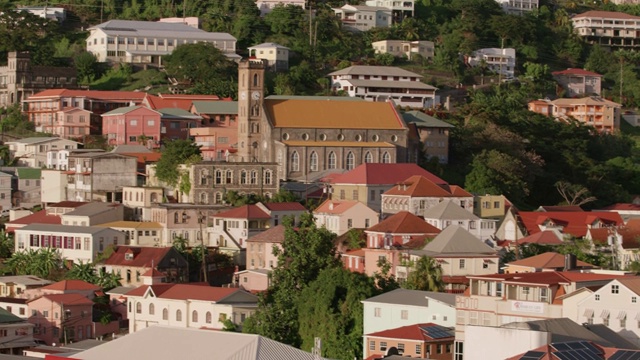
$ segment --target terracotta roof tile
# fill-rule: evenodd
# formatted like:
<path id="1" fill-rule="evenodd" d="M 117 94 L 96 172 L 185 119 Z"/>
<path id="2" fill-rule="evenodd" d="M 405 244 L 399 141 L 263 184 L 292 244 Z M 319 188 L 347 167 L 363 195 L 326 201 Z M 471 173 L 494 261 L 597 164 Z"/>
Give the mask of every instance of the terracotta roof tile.
<path id="1" fill-rule="evenodd" d="M 270 219 L 271 216 L 255 205 L 246 205 L 218 213 L 212 217 L 221 218 L 227 218 L 250 219 Z"/>
<path id="2" fill-rule="evenodd" d="M 506 274 L 478 275 L 470 275 L 469 278 L 484 279 L 502 279 L 507 283 L 512 283 L 516 284 L 520 283 L 525 284 L 552 285 L 575 282 L 605 281 L 622 278 L 625 277 L 620 275 L 602 274 L 572 272 L 547 271 L 543 272 Z"/>
<path id="3" fill-rule="evenodd" d="M 588 212 L 581 211 L 577 212 L 519 212 L 518 215 L 529 234 L 535 234 L 541 231 L 539 225 L 543 224 L 546 220 L 552 221 L 557 224 L 564 224 L 562 231 L 563 234 L 569 234 L 578 237 L 584 237 L 587 233 L 588 226 L 598 220 L 607 225 L 622 225 L 623 221 L 619 214 L 615 212 L 604 212 L 600 211 Z"/>
<path id="4" fill-rule="evenodd" d="M 589 76 L 600 77 L 604 76 L 594 72 L 593 72 L 578 68 L 568 68 L 568 69 L 560 71 L 552 72 L 553 77 L 554 76 L 568 75 L 583 76 Z"/>
<path id="5" fill-rule="evenodd" d="M 286 227 L 283 225 L 278 225 L 258 234 L 251 237 L 246 240 L 248 242 L 275 243 L 282 243 L 284 240 Z"/>
<path id="6" fill-rule="evenodd" d="M 271 211 L 304 211 L 306 210 L 304 206 L 298 202 L 283 202 L 279 203 L 263 203 L 264 206 Z"/>
<path id="7" fill-rule="evenodd" d="M 617 203 L 603 208 L 600 210 L 619 211 L 640 211 L 640 205 L 631 203 Z"/>
<path id="8" fill-rule="evenodd" d="M 123 246 L 119 246 L 112 254 L 109 258 L 104 261 L 104 265 L 119 266 L 141 267 L 145 268 L 150 267 L 154 264 L 157 265 L 167 256 L 173 247 L 143 247 Z M 132 260 L 126 260 L 126 253 L 133 253 L 134 257 Z"/>
<path id="9" fill-rule="evenodd" d="M 341 214 L 353 207 L 359 204 L 359 202 L 355 200 L 335 200 L 327 199 L 320 205 L 314 210 L 314 213 L 337 214 Z"/>
<path id="10" fill-rule="evenodd" d="M 366 230 L 366 232 L 373 232 L 397 234 L 422 234 L 435 236 L 442 231 L 426 222 L 421 218 L 407 211 L 401 211 L 389 217 Z"/>
<path id="11" fill-rule="evenodd" d="M 147 277 L 163 277 L 166 275 L 154 268 L 151 268 L 143 274 L 142 275 L 142 276 Z"/>
<path id="12" fill-rule="evenodd" d="M 73 290 L 98 290 L 102 289 L 98 286 L 81 280 L 63 280 L 43 287 L 40 289 L 45 290 L 56 290 L 60 291 Z"/>
<path id="13" fill-rule="evenodd" d="M 528 244 L 553 245 L 560 245 L 563 243 L 562 240 L 555 231 L 549 230 L 545 230 L 528 236 L 522 239 L 518 240 L 518 244 Z"/>
<path id="14" fill-rule="evenodd" d="M 80 294 L 74 293 L 69 294 L 50 294 L 44 295 L 40 298 L 45 298 L 55 303 L 62 304 L 66 306 L 75 305 L 87 305 L 92 306 L 93 302 L 86 297 Z M 38 298 L 35 299 L 28 302 L 37 300 Z"/>
<path id="15" fill-rule="evenodd" d="M 548 252 L 520 260 L 510 262 L 506 265 L 513 265 L 520 266 L 537 268 L 542 269 L 560 269 L 564 268 L 565 264 L 565 256 L 561 254 L 553 252 Z M 587 263 L 583 261 L 577 260 L 577 266 L 580 268 L 593 268 L 594 265 Z"/>
<path id="16" fill-rule="evenodd" d="M 447 184 L 445 181 L 417 165 L 409 163 L 365 163 L 348 172 L 334 178 L 333 181 L 334 184 L 355 184 L 378 185 L 395 185 L 415 175 L 420 175 L 437 184 Z"/>
<path id="17" fill-rule="evenodd" d="M 47 207 L 50 208 L 54 207 L 55 208 L 74 208 L 82 206 L 88 203 L 87 202 L 71 201 L 63 201 L 61 202 L 60 202 L 48 205 Z"/>
<path id="18" fill-rule="evenodd" d="M 380 331 L 364 335 L 367 337 L 372 337 L 396 339 L 423 341 L 439 340 L 440 341 L 447 339 L 454 339 L 454 333 L 452 329 L 432 323 L 422 323 L 420 324 L 411 325 Z M 430 329 L 439 333 L 444 332 L 450 333 L 451 336 L 447 337 L 434 338 L 429 335 Z"/>
<path id="19" fill-rule="evenodd" d="M 384 195 L 397 195 L 415 197 L 472 197 L 474 196 L 463 189 L 457 186 L 450 186 L 446 184 L 437 184 L 433 181 L 421 175 L 414 175 L 388 190 Z"/>
<path id="20" fill-rule="evenodd" d="M 156 110 L 164 108 L 178 108 L 187 111 L 189 111 L 193 101 L 198 100 L 219 100 L 219 97 L 215 95 L 184 95 L 179 97 L 173 96 L 162 95 L 158 96 L 147 94 L 144 100 L 148 105 L 151 109 Z"/>
<path id="21" fill-rule="evenodd" d="M 218 302 L 231 295 L 237 292 L 243 292 L 238 288 L 233 288 L 213 287 L 205 285 L 181 284 L 158 284 L 160 285 L 142 286 L 137 288 L 125 294 L 127 296 L 143 296 L 150 286 L 156 297 L 165 299 L 182 300 L 194 300 Z"/>
<path id="22" fill-rule="evenodd" d="M 126 91 L 112 91 L 90 90 L 79 90 L 57 89 L 48 89 L 30 96 L 28 100 L 53 97 L 59 97 L 63 96 L 68 97 L 83 97 L 104 100 L 134 100 L 141 101 L 145 97 L 146 93 L 142 92 Z"/>
<path id="23" fill-rule="evenodd" d="M 13 229 L 13 225 L 19 225 L 42 224 L 61 224 L 61 217 L 57 215 L 47 215 L 47 210 L 42 210 L 35 213 L 15 220 L 10 222 L 6 223 L 6 228 L 10 233 Z"/>

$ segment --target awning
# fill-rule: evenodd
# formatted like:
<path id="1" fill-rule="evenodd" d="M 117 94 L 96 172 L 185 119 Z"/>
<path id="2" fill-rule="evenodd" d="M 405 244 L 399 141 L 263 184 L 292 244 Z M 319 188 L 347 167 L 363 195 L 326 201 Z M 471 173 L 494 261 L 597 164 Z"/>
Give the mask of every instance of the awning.
<path id="1" fill-rule="evenodd" d="M 618 320 L 622 320 L 626 319 L 626 312 L 624 311 L 620 311 L 618 314 L 617 318 Z"/>
<path id="2" fill-rule="evenodd" d="M 585 311 L 583 315 L 584 317 L 588 318 L 592 318 L 594 314 L 594 310 L 592 309 L 585 309 Z"/>
<path id="3" fill-rule="evenodd" d="M 604 309 L 606 310 L 603 310 L 600 316 L 600 317 L 604 319 L 609 318 L 610 312 L 611 311 Z"/>

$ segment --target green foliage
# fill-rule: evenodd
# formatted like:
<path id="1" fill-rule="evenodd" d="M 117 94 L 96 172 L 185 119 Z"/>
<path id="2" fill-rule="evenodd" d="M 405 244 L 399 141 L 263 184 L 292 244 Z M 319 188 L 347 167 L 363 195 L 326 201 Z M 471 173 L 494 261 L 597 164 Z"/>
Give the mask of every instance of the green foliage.
<path id="1" fill-rule="evenodd" d="M 80 84 L 88 84 L 93 82 L 98 74 L 97 61 L 96 57 L 91 53 L 85 51 L 75 56 L 74 60 L 74 64 L 77 72 L 77 79 Z"/>
<path id="2" fill-rule="evenodd" d="M 312 215 L 306 214 L 301 217 L 300 225 L 296 228 L 290 218 L 285 221 L 285 238 L 282 244 L 282 249 L 274 248 L 274 255 L 278 257 L 278 263 L 270 275 L 270 285 L 266 293 L 261 296 L 258 309 L 255 314 L 245 322 L 243 332 L 256 333 L 296 347 L 300 346 L 303 340 L 299 331 L 299 317 L 297 305 L 303 290 L 311 284 L 324 269 L 341 267 L 341 262 L 337 257 L 334 243 L 335 235 L 324 228 L 317 228 Z"/>
<path id="3" fill-rule="evenodd" d="M 375 272 L 373 278 L 377 286 L 382 293 L 387 292 L 396 289 L 400 287 L 399 283 L 395 277 L 391 272 L 391 265 L 386 258 L 382 258 L 377 261 L 377 266 L 379 270 Z"/>
<path id="4" fill-rule="evenodd" d="M 3 228 L 0 232 L 0 259 L 5 259 L 10 258 L 15 248 L 14 243 L 13 236 L 6 233 Z M 2 148 L 0 148 L 0 154 L 2 154 Z"/>
<path id="5" fill-rule="evenodd" d="M 97 277 L 95 268 L 93 264 L 88 262 L 84 263 L 74 263 L 71 268 L 66 274 L 66 279 L 71 279 L 80 280 L 95 284 L 97 281 Z"/>
<path id="6" fill-rule="evenodd" d="M 238 327 L 232 320 L 227 318 L 223 322 L 223 331 L 234 332 L 238 332 Z"/>
<path id="7" fill-rule="evenodd" d="M 363 248 L 366 244 L 366 235 L 362 229 L 350 229 L 347 233 L 347 245 L 350 250 L 354 250 Z"/>
<path id="8" fill-rule="evenodd" d="M 16 275 L 32 275 L 47 279 L 57 279 L 63 268 L 63 260 L 58 250 L 51 248 L 40 248 L 36 250 L 31 249 L 14 253 L 5 263 L 4 271 Z"/>
<path id="9" fill-rule="evenodd" d="M 439 292 L 444 290 L 444 283 L 442 279 L 442 268 L 432 257 L 422 256 L 413 266 L 408 276 L 406 281 L 402 283 L 402 287 L 406 289 Z"/>
<path id="10" fill-rule="evenodd" d="M 340 267 L 331 267 L 323 270 L 319 273 L 317 279 L 311 283 L 301 292 L 297 305 L 299 315 L 298 319 L 300 336 L 302 340 L 301 348 L 306 351 L 311 351 L 314 345 L 314 337 L 320 337 L 323 343 L 321 356 L 333 359 L 341 359 L 348 360 L 361 357 L 362 347 L 363 321 L 363 306 L 362 301 L 377 294 L 377 289 L 372 279 L 362 274 L 352 272 Z"/>
<path id="11" fill-rule="evenodd" d="M 179 169 L 179 165 L 188 163 L 186 161 L 192 161 L 201 160 L 199 147 L 192 140 L 174 140 L 166 143 L 162 152 L 162 156 L 156 165 L 156 175 L 159 180 L 164 182 L 169 185 L 176 186 L 181 178 L 181 173 Z"/>

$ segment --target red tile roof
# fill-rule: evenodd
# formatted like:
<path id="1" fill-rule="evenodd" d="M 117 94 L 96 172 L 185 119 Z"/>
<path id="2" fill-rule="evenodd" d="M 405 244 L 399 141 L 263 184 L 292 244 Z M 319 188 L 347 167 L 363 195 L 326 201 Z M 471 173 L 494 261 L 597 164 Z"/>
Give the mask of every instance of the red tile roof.
<path id="1" fill-rule="evenodd" d="M 265 212 L 256 205 L 246 205 L 218 213 L 212 216 L 218 218 L 227 218 L 250 219 L 271 219 L 270 215 Z"/>
<path id="2" fill-rule="evenodd" d="M 551 230 L 546 230 L 527 236 L 522 239 L 518 240 L 518 244 L 528 244 L 553 245 L 560 245 L 563 243 L 561 238 L 558 237 L 557 233 Z"/>
<path id="3" fill-rule="evenodd" d="M 181 284 L 160 284 L 151 286 L 145 285 L 137 288 L 130 291 L 125 294 L 127 296 L 143 296 L 150 287 L 157 298 L 179 300 L 194 300 L 218 302 L 231 295 L 242 290 L 238 288 L 233 288 L 213 287 L 205 285 Z"/>
<path id="4" fill-rule="evenodd" d="M 562 233 L 572 235 L 576 237 L 582 237 L 586 235 L 588 227 L 593 224 L 598 220 L 607 225 L 622 225 L 623 221 L 619 214 L 615 212 L 604 212 L 600 211 L 586 212 L 582 211 L 578 212 L 564 212 L 519 212 L 518 214 L 524 226 L 529 234 L 535 234 L 541 231 L 539 226 L 548 221 L 553 221 L 554 223 L 563 226 Z"/>
<path id="5" fill-rule="evenodd" d="M 417 324 L 395 328 L 367 334 L 364 336 L 371 337 L 407 340 L 426 341 L 437 340 L 429 336 L 428 332 L 430 328 L 441 331 L 452 331 L 451 329 L 432 323 L 424 323 L 420 324 Z M 438 341 L 451 340 L 454 338 L 453 332 L 450 337 L 441 338 L 437 338 Z"/>
<path id="6" fill-rule="evenodd" d="M 565 75 L 586 76 L 603 77 L 600 74 L 582 69 L 578 68 L 568 68 L 568 69 L 560 71 L 552 72 L 552 76 Z"/>
<path id="7" fill-rule="evenodd" d="M 636 20 L 640 20 L 640 17 L 635 16 L 628 14 L 620 12 L 604 11 L 597 11 L 588 11 L 584 13 L 580 14 L 574 16 L 573 19 L 584 18 L 604 18 L 623 19 Z"/>
<path id="8" fill-rule="evenodd" d="M 142 276 L 147 277 L 163 277 L 166 275 L 154 268 L 151 268 L 142 275 Z"/>
<path id="9" fill-rule="evenodd" d="M 260 233 L 251 237 L 246 240 L 248 242 L 275 243 L 282 243 L 284 239 L 285 235 L 286 228 L 282 225 L 278 225 L 274 227 Z"/>
<path id="10" fill-rule="evenodd" d="M 19 225 L 42 224 L 61 224 L 61 217 L 57 215 L 47 215 L 47 210 L 42 210 L 35 213 L 15 220 L 10 222 L 6 223 L 6 227 L 8 232 L 12 232 L 16 227 L 11 225 Z"/>
<path id="11" fill-rule="evenodd" d="M 540 206 L 540 210 L 541 209 L 547 212 L 584 212 L 584 211 L 580 206 L 574 205 L 560 205 L 558 206 Z"/>
<path id="12" fill-rule="evenodd" d="M 87 202 L 71 201 L 64 201 L 60 202 L 48 205 L 47 208 L 55 207 L 56 208 L 74 208 L 87 204 Z"/>
<path id="13" fill-rule="evenodd" d="M 356 249 L 358 250 L 349 250 L 342 254 L 342 256 L 348 256 L 359 257 L 364 258 L 365 254 L 365 250 L 361 249 Z"/>
<path id="14" fill-rule="evenodd" d="M 264 206 L 271 211 L 306 211 L 305 207 L 301 204 L 297 202 L 283 202 L 279 203 L 263 203 Z"/>
<path id="15" fill-rule="evenodd" d="M 149 153 L 122 153 L 122 155 L 130 156 L 132 157 L 136 157 L 139 164 L 144 164 L 154 162 L 158 162 L 161 157 L 162 154 L 158 152 L 151 152 Z"/>
<path id="16" fill-rule="evenodd" d="M 219 97 L 215 95 L 162 95 L 158 96 L 147 94 L 145 100 L 151 109 L 155 110 L 165 108 L 178 108 L 187 111 L 189 111 L 193 101 L 219 100 Z"/>
<path id="17" fill-rule="evenodd" d="M 469 278 L 480 279 L 503 279 L 505 283 L 524 284 L 551 285 L 562 284 L 576 282 L 604 281 L 625 277 L 620 275 L 602 274 L 572 272 L 546 271 L 544 272 L 525 273 L 505 274 L 479 275 L 470 275 Z"/>
<path id="18" fill-rule="evenodd" d="M 625 249 L 636 249 L 640 247 L 640 219 L 631 219 L 623 226 L 619 227 L 617 231 L 622 237 L 622 247 Z"/>
<path id="19" fill-rule="evenodd" d="M 43 98 L 58 97 L 84 97 L 101 100 L 132 100 L 141 102 L 147 93 L 142 92 L 126 91 L 112 91 L 90 90 L 79 90 L 57 89 L 48 89 L 30 96 L 28 100 Z"/>
<path id="20" fill-rule="evenodd" d="M 520 260 L 509 262 L 507 265 L 509 266 L 514 265 L 516 266 L 531 267 L 539 269 L 560 269 L 564 268 L 565 264 L 565 255 L 553 252 L 548 252 Z M 583 261 L 577 260 L 577 267 L 582 268 L 594 268 L 595 266 L 591 264 L 587 263 Z"/>
<path id="21" fill-rule="evenodd" d="M 78 290 L 98 290 L 102 289 L 98 286 L 81 280 L 63 280 L 43 287 L 40 289 L 45 290 L 51 290 L 64 291 L 71 290 L 69 291 Z"/>
<path id="22" fill-rule="evenodd" d="M 619 211 L 640 211 L 640 205 L 632 203 L 617 203 L 603 208 L 600 210 Z"/>
<path id="23" fill-rule="evenodd" d="M 394 185 L 405 180 L 412 176 L 417 175 L 423 176 L 437 184 L 446 184 L 446 182 L 428 171 L 415 164 L 407 163 L 365 163 L 348 172 L 334 178 L 333 181 L 334 184 L 355 184 L 378 185 Z"/>
<path id="24" fill-rule="evenodd" d="M 319 206 L 314 210 L 314 213 L 337 214 L 341 214 L 353 207 L 359 204 L 359 202 L 355 200 L 335 200 L 327 199 Z"/>
<path id="25" fill-rule="evenodd" d="M 53 302 L 58 304 L 62 304 L 66 306 L 77 305 L 87 305 L 92 306 L 94 302 L 82 295 L 75 293 L 70 294 L 51 294 L 43 295 L 41 298 L 45 298 Z M 30 302 L 39 299 L 39 297 L 35 299 L 28 302 Z"/>
<path id="26" fill-rule="evenodd" d="M 389 217 L 366 230 L 366 232 L 391 233 L 392 234 L 416 234 L 435 235 L 439 234 L 441 230 L 429 224 L 423 219 L 407 211 L 401 211 Z"/>
<path id="27" fill-rule="evenodd" d="M 450 186 L 446 184 L 437 184 L 431 180 L 421 175 L 414 175 L 388 190 L 384 195 L 397 195 L 415 197 L 472 197 L 474 196 L 463 189 L 457 186 Z"/>
<path id="28" fill-rule="evenodd" d="M 119 246 L 112 254 L 109 258 L 104 261 L 104 265 L 119 266 L 142 267 L 146 268 L 151 267 L 153 263 L 156 267 L 172 249 L 171 247 L 143 247 L 123 246 Z M 129 252 L 134 254 L 133 260 L 126 260 L 125 255 Z"/>

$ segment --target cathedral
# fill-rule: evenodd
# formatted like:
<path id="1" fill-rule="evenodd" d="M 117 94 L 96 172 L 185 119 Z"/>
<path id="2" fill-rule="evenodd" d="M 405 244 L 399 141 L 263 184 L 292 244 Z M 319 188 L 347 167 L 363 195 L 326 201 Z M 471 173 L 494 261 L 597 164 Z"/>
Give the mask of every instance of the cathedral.
<path id="1" fill-rule="evenodd" d="M 416 136 L 410 134 L 410 129 L 405 123 L 392 102 L 372 102 L 350 97 L 302 96 L 270 96 L 265 98 L 264 84 L 265 62 L 252 60 L 243 60 L 239 62 L 238 107 L 238 150 L 229 161 L 236 162 L 276 163 L 278 180 L 310 182 L 315 181 L 330 173 L 348 171 L 363 163 L 393 163 L 416 162 L 419 145 Z"/>

